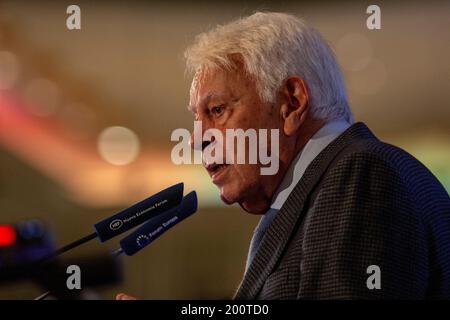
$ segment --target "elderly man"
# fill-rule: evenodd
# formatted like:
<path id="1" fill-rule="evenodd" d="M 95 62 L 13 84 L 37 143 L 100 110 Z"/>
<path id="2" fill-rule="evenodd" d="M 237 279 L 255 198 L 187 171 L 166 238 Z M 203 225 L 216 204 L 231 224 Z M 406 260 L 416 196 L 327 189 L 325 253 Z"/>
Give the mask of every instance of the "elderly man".
<path id="1" fill-rule="evenodd" d="M 202 130 L 217 129 L 224 133 L 226 129 L 279 129 L 279 170 L 274 175 L 262 175 L 260 171 L 262 164 L 204 163 L 213 181 L 219 189 L 222 200 L 227 204 L 238 203 L 246 212 L 263 215 L 252 237 L 244 278 L 234 298 L 239 299 L 403 299 L 450 298 L 450 198 L 440 183 L 418 160 L 399 148 L 383 143 L 362 123 L 354 123 L 348 101 L 343 78 L 332 50 L 316 31 L 294 16 L 280 13 L 257 13 L 197 36 L 195 43 L 186 51 L 187 67 L 195 73 L 190 95 L 190 108 L 197 120 L 202 122 Z M 198 143 L 203 151 L 215 140 Z"/>

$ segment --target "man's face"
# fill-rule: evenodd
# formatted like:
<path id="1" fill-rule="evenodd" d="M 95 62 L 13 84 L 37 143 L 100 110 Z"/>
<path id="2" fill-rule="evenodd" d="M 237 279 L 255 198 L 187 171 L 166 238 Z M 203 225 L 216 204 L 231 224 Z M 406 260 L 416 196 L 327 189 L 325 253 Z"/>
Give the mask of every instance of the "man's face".
<path id="1" fill-rule="evenodd" d="M 220 130 L 223 137 L 223 155 L 230 151 L 235 155 L 233 164 L 227 164 L 224 158 L 221 165 L 206 162 L 203 156 L 203 163 L 214 183 L 218 186 L 222 200 L 228 204 L 238 202 L 245 210 L 256 213 L 262 213 L 266 210 L 273 193 L 280 182 L 279 174 L 265 176 L 260 174 L 261 164 L 248 164 L 248 144 L 246 144 L 246 159 L 245 164 L 236 164 L 236 149 L 226 151 L 226 129 L 241 129 L 245 131 L 250 128 L 257 129 L 279 129 L 280 125 L 279 108 L 263 102 L 260 98 L 254 82 L 239 71 L 209 70 L 202 69 L 196 74 L 193 81 L 190 94 L 190 110 L 194 113 L 196 120 L 202 122 L 202 132 L 197 134 L 203 137 L 203 132 L 212 128 Z M 194 146 L 193 139 L 195 132 L 191 137 L 191 145 Z"/>

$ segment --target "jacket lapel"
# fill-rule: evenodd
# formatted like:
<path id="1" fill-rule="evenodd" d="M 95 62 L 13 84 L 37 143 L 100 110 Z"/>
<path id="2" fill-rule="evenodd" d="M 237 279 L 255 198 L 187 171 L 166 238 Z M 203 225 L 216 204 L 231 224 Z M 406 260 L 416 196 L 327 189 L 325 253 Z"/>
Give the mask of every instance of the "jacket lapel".
<path id="1" fill-rule="evenodd" d="M 355 123 L 344 132 L 324 149 L 311 163 L 306 170 L 304 174 L 268 228 L 252 261 L 246 273 L 234 298 L 239 300 L 244 299 L 255 299 L 270 274 L 281 256 L 297 224 L 301 222 L 307 198 L 319 181 L 329 165 L 339 152 L 352 142 L 356 138 L 373 138 L 374 136 L 366 126 L 362 123 Z"/>

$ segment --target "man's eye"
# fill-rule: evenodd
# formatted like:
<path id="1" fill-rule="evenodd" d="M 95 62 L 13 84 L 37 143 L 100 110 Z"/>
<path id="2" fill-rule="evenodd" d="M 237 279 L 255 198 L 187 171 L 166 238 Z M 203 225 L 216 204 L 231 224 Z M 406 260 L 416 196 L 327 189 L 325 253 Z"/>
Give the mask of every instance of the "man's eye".
<path id="1" fill-rule="evenodd" d="M 218 116 L 223 113 L 224 109 L 224 107 L 222 106 L 216 106 L 211 109 L 211 112 L 214 116 Z"/>

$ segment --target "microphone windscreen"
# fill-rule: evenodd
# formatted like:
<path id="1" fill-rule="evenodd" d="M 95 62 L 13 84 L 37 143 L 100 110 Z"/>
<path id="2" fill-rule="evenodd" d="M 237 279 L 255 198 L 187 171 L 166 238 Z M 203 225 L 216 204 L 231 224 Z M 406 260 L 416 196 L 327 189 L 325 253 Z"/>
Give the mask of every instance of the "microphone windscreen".
<path id="1" fill-rule="evenodd" d="M 121 249 L 129 256 L 133 255 L 137 252 L 151 243 L 169 229 L 185 219 L 197 211 L 197 196 L 195 191 L 193 191 L 185 196 L 182 201 L 181 204 L 162 214 L 150 220 L 126 237 L 120 241 Z"/>
<path id="2" fill-rule="evenodd" d="M 137 226 L 155 216 L 173 208 L 180 204 L 183 196 L 184 183 L 179 183 L 168 188 L 135 204 L 130 207 L 123 210 L 118 213 L 95 224 L 94 227 L 96 233 L 101 242 L 106 241 Z"/>

